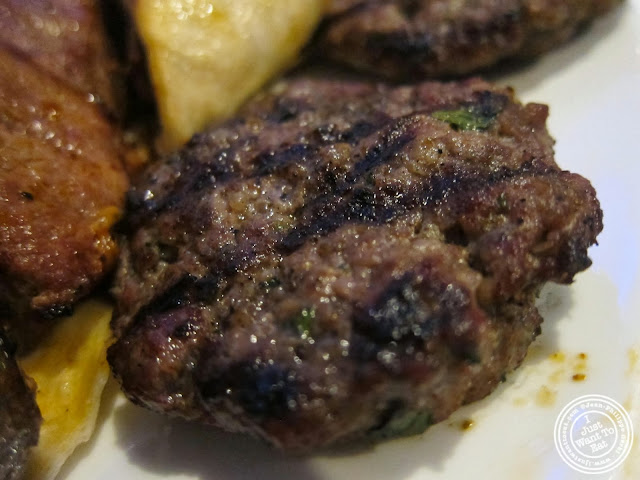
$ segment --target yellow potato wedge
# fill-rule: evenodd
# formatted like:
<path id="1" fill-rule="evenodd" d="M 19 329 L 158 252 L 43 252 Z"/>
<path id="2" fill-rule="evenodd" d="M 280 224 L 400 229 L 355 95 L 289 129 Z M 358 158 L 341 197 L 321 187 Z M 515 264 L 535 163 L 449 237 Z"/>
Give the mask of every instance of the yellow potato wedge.
<path id="1" fill-rule="evenodd" d="M 17 360 L 25 373 L 37 383 L 36 400 L 43 416 L 39 444 L 30 452 L 25 479 L 46 480 L 55 478 L 62 465 L 78 445 L 88 440 L 94 430 L 102 393 L 109 376 L 109 369 L 106 357 L 106 350 L 111 338 L 109 325 L 112 309 L 105 301 L 88 300 L 77 307 L 73 315 L 60 321 L 45 341 L 32 352 Z"/>
<path id="2" fill-rule="evenodd" d="M 222 119 L 232 114 L 238 106 L 266 82 L 292 63 L 320 20 L 327 0 L 129 0 L 130 9 L 147 54 L 150 73 L 163 128 L 164 145 L 168 148 L 177 147 L 210 122 Z"/>

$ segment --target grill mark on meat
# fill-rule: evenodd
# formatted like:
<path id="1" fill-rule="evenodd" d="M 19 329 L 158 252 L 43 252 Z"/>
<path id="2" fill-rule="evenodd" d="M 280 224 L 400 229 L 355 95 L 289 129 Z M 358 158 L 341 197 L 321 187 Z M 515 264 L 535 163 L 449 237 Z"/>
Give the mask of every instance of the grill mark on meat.
<path id="1" fill-rule="evenodd" d="M 118 341 L 109 349 L 109 361 L 128 395 L 146 407 L 236 430 L 244 430 L 285 449 L 304 450 L 362 436 L 378 438 L 421 431 L 463 404 L 486 396 L 521 361 L 541 322 L 534 305 L 534 292 L 547 280 L 566 282 L 587 263 L 586 250 L 601 228 L 601 215 L 593 190 L 583 178 L 561 171 L 552 159 L 552 141 L 545 132 L 546 107 L 516 104 L 510 91 L 493 88 L 480 81 L 393 88 L 370 84 L 330 83 L 299 79 L 251 102 L 242 113 L 244 120 L 231 122 L 199 135 L 185 151 L 153 166 L 138 189 L 159 202 L 178 196 L 172 207 L 147 216 L 144 207 L 124 249 L 114 293 L 119 303 L 112 325 Z M 212 162 L 222 149 L 229 149 L 229 173 L 200 191 L 185 190 L 190 178 L 172 178 L 182 162 Z M 431 113 L 461 111 L 462 122 Z M 483 117 L 478 128 L 466 115 Z"/>
<path id="2" fill-rule="evenodd" d="M 559 172 L 558 168 L 532 160 L 513 170 L 502 168 L 484 175 L 471 172 L 449 172 L 442 174 L 437 172 L 423 185 L 421 190 L 390 195 L 390 199 L 402 199 L 394 204 L 392 201 L 373 203 L 376 193 L 363 189 L 353 189 L 351 202 L 342 203 L 343 197 L 335 196 L 336 203 L 327 202 L 323 197 L 317 203 L 318 208 L 307 230 L 297 226 L 292 229 L 295 236 L 290 233 L 283 237 L 261 237 L 249 252 L 237 249 L 224 249 L 211 262 L 204 276 L 199 277 L 186 273 L 177 279 L 172 287 L 165 291 L 160 299 L 146 306 L 135 316 L 137 320 L 153 314 L 166 312 L 189 304 L 203 304 L 215 298 L 223 279 L 231 277 L 252 264 L 256 257 L 270 250 L 276 250 L 287 256 L 302 247 L 310 237 L 325 236 L 348 223 L 385 224 L 417 207 L 428 207 L 446 199 L 453 205 L 457 200 L 453 195 L 457 193 L 478 191 L 515 178 L 523 179 L 551 175 Z M 378 315 L 371 312 L 383 307 L 379 305 L 371 307 L 372 311 L 353 317 L 358 340 L 352 344 L 352 353 L 356 358 L 369 359 L 378 354 L 385 339 L 365 326 L 365 318 Z M 569 245 L 562 261 L 563 267 L 575 273 L 590 266 L 591 262 L 585 252 L 588 245 L 582 244 Z M 389 295 L 406 286 L 415 278 L 415 271 L 405 275 L 402 280 L 392 282 L 387 288 Z M 458 352 L 463 358 L 473 359 L 478 357 L 466 347 L 458 347 Z M 455 238 L 444 236 L 447 244 L 455 245 L 459 243 Z M 430 319 L 434 322 L 433 330 L 445 320 Z M 446 319 L 454 317 L 450 311 Z M 481 265 L 473 266 L 482 271 Z M 390 339 L 387 334 L 386 341 L 397 341 Z M 340 190 L 343 196 L 347 190 Z M 374 343 L 366 346 L 372 339 Z"/>
<path id="3" fill-rule="evenodd" d="M 367 121 L 358 121 L 351 128 L 337 132 L 325 125 L 316 128 L 312 137 L 320 137 L 319 145 L 300 143 L 292 145 L 283 145 L 279 150 L 258 154 L 247 163 L 250 171 L 246 176 L 259 178 L 275 174 L 296 163 L 304 163 L 306 158 L 313 159 L 318 153 L 320 147 L 341 142 L 345 142 L 353 145 L 392 122 L 389 134 L 367 152 L 364 159 L 356 164 L 348 182 L 354 184 L 361 175 L 382 164 L 390 162 L 398 151 L 415 138 L 415 132 L 412 133 L 411 126 L 423 114 L 431 113 L 427 108 L 418 113 L 394 120 L 387 115 L 378 113 Z M 240 142 L 239 144 L 216 152 L 205 161 L 195 157 L 197 151 L 186 155 L 179 176 L 172 185 L 173 191 L 171 196 L 164 196 L 160 202 L 154 198 L 146 199 L 147 191 L 134 190 L 128 194 L 128 206 L 133 213 L 128 220 L 129 225 L 136 226 L 149 215 L 158 215 L 164 211 L 173 209 L 190 199 L 193 192 L 197 192 L 243 178 L 236 170 L 230 162 L 235 150 L 245 146 L 248 142 Z M 497 115 L 506 103 L 508 97 L 499 93 L 488 91 L 475 93 L 472 101 L 452 103 L 445 109 L 466 108 L 472 107 L 477 114 L 489 117 Z M 358 196 L 355 207 L 347 205 L 346 209 L 358 210 Z M 331 170 L 326 170 L 327 178 L 331 179 Z M 235 119 L 234 124 L 239 125 L 243 123 Z M 367 205 L 367 201 L 361 202 L 361 207 Z"/>
<path id="4" fill-rule="evenodd" d="M 285 146 L 281 149 L 274 152 L 259 155 L 253 163 L 255 164 L 253 176 L 260 177 L 274 173 L 287 167 L 296 162 L 304 162 L 309 157 L 317 152 L 317 147 L 311 145 L 301 143 L 289 146 Z"/>
<path id="5" fill-rule="evenodd" d="M 377 197 L 379 193 L 362 184 L 363 176 L 375 168 L 390 163 L 402 148 L 415 139 L 416 133 L 410 128 L 416 117 L 411 116 L 399 120 L 384 138 L 367 151 L 364 159 L 356 163 L 351 173 L 347 175 L 346 181 L 335 184 L 331 194 L 322 196 L 303 206 L 298 215 L 298 222 L 281 242 L 280 250 L 284 253 L 289 253 L 295 250 L 311 236 L 327 234 L 346 222 L 351 221 L 358 221 L 367 222 L 376 221 L 385 222 L 394 217 L 394 208 L 379 204 Z"/>
<path id="6" fill-rule="evenodd" d="M 411 64 L 419 65 L 435 57 L 435 53 L 433 47 L 434 41 L 431 34 L 424 32 L 393 32 L 389 33 L 379 33 L 368 36 L 366 40 L 366 49 L 371 51 L 375 57 L 400 56 L 406 59 Z"/>
<path id="7" fill-rule="evenodd" d="M 374 168 L 390 162 L 401 150 L 405 146 L 416 138 L 416 133 L 410 128 L 416 121 L 416 116 L 412 115 L 400 119 L 383 138 L 367 151 L 364 159 L 356 163 L 353 172 L 354 180 L 360 177 Z"/>
<path id="8" fill-rule="evenodd" d="M 132 213 L 120 227 L 125 233 L 144 221 L 150 215 L 158 215 L 167 210 L 172 210 L 178 206 L 193 193 L 229 182 L 240 177 L 228 160 L 234 155 L 234 148 L 230 147 L 222 150 L 206 161 L 189 156 L 180 170 L 178 177 L 172 185 L 173 194 L 158 201 L 154 198 L 146 198 L 148 191 L 131 190 L 127 196 L 127 208 Z M 355 144 L 363 138 L 375 133 L 389 118 L 381 115 L 376 121 L 358 121 L 353 127 L 343 131 L 337 131 L 329 125 L 319 126 L 312 136 L 320 142 L 318 146 L 305 143 L 284 146 L 279 150 L 257 155 L 251 163 L 253 172 L 247 176 L 258 178 L 271 175 L 296 163 L 301 162 L 317 153 L 319 146 L 342 142 Z M 296 115 L 279 113 L 276 123 L 294 119 Z"/>
<path id="9" fill-rule="evenodd" d="M 513 170 L 502 168 L 492 172 L 472 172 L 447 169 L 443 172 L 434 172 L 432 176 L 425 180 L 420 189 L 406 190 L 383 189 L 375 191 L 366 187 L 354 187 L 350 185 L 343 185 L 336 188 L 337 193 L 329 198 L 325 197 L 320 198 L 308 205 L 300 216 L 301 220 L 282 241 L 277 249 L 286 255 L 293 252 L 312 237 L 328 234 L 348 222 L 373 223 L 386 223 L 418 206 L 426 206 L 439 202 L 460 191 L 486 188 L 497 183 L 514 178 L 549 174 L 559 170 L 532 160 Z"/>
<path id="10" fill-rule="evenodd" d="M 149 190 L 143 190 L 131 189 L 127 195 L 127 210 L 133 213 L 123 222 L 126 227 L 121 227 L 129 231 L 141 223 L 151 215 L 157 215 L 167 210 L 172 210 L 178 206 L 194 192 L 198 192 L 210 187 L 221 184 L 233 178 L 233 168 L 229 161 L 229 157 L 232 152 L 232 149 L 224 149 L 216 153 L 215 158 L 205 162 L 194 156 L 187 156 L 179 160 L 175 158 L 175 162 L 181 161 L 173 174 L 173 179 L 167 187 L 172 189 L 174 195 L 164 195 L 159 202 L 154 195 L 149 196 Z"/>
<path id="11" fill-rule="evenodd" d="M 316 129 L 314 133 L 314 137 L 320 144 L 329 145 L 334 143 L 343 142 L 355 145 L 359 141 L 375 132 L 385 124 L 392 120 L 386 116 L 376 121 L 358 121 L 353 127 L 343 131 L 337 130 L 335 125 L 324 125 Z"/>
<path id="12" fill-rule="evenodd" d="M 141 312 L 142 317 L 157 313 L 161 313 L 178 308 L 191 302 L 196 300 L 193 291 L 197 289 L 198 277 L 187 273 L 177 279 L 174 285 L 167 289 L 161 300 L 146 306 Z"/>
<path id="13" fill-rule="evenodd" d="M 541 2 L 534 0 L 465 0 L 454 2 L 447 0 L 367 0 L 345 4 L 344 0 L 330 0 L 329 11 L 316 36 L 316 52 L 329 59 L 392 79 L 408 79 L 464 75 L 487 68 L 507 59 L 529 59 L 554 48 L 578 33 L 595 18 L 614 8 L 620 0 L 570 0 Z"/>
<path id="14" fill-rule="evenodd" d="M 325 236 L 348 223 L 385 224 L 417 207 L 427 207 L 446 199 L 452 203 L 456 201 L 452 196 L 458 192 L 480 191 L 488 187 L 516 178 L 522 179 L 553 174 L 560 170 L 555 167 L 531 160 L 512 170 L 503 167 L 489 172 L 450 171 L 436 172 L 418 190 L 396 191 L 373 191 L 365 187 L 352 186 L 356 180 L 352 177 L 350 182 L 336 187 L 336 195 L 320 197 L 312 202 L 288 234 L 258 237 L 248 251 L 237 248 L 223 248 L 210 262 L 207 273 L 201 278 L 188 274 L 181 276 L 171 288 L 164 293 L 162 299 L 143 309 L 138 316 L 142 317 L 157 312 L 163 312 L 191 302 L 205 302 L 215 297 L 221 278 L 230 277 L 251 265 L 256 258 L 270 250 L 278 251 L 285 255 L 293 253 L 312 237 Z M 591 264 L 584 253 L 580 259 L 572 252 L 585 252 L 585 245 L 576 245 L 576 249 L 568 247 L 565 264 L 568 268 L 572 261 L 585 268 Z M 445 236 L 446 243 L 456 245 L 455 239 Z M 391 150 L 400 149 L 396 143 Z M 383 150 L 375 149 L 377 153 Z"/>

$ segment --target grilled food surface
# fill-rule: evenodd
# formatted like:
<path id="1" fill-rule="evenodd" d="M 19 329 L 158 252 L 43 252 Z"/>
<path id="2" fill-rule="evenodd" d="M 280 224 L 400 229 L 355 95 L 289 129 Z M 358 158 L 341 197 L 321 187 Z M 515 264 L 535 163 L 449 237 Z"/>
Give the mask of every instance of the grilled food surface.
<path id="1" fill-rule="evenodd" d="M 123 73 L 107 36 L 103 9 L 113 4 L 96 0 L 6 0 L 0 6 L 0 205 L 0 329 L 6 329 L 19 348 L 19 365 L 37 381 L 37 399 L 21 378 L 19 370 L 0 340 L 0 479 L 52 478 L 75 447 L 90 436 L 107 374 L 105 355 L 109 309 L 105 316 L 76 315 L 59 323 L 55 317 L 68 315 L 79 300 L 93 292 L 116 262 L 117 247 L 110 230 L 122 212 L 129 181 L 122 165 L 121 131 L 112 123 L 126 113 L 121 81 Z M 41 428 L 39 406 L 45 418 Z"/>
<path id="2" fill-rule="evenodd" d="M 463 404 L 485 397 L 522 360 L 542 321 L 534 305 L 535 294 L 546 281 L 566 283 L 591 263 L 586 253 L 602 226 L 602 214 L 592 186 L 583 177 L 561 170 L 553 160 L 553 141 L 545 129 L 547 106 L 517 103 L 511 91 L 474 79 L 457 83 L 429 83 L 394 88 L 379 84 L 303 77 L 280 83 L 248 104 L 235 118 L 195 136 L 184 149 L 150 166 L 142 181 L 131 190 L 124 243 L 114 291 L 117 305 L 112 326 L 118 341 L 110 348 L 108 358 L 128 397 L 150 409 L 258 436 L 285 450 L 303 451 L 357 438 L 377 439 L 419 432 L 445 418 Z"/>
<path id="3" fill-rule="evenodd" d="M 41 415 L 35 400 L 35 393 L 33 388 L 27 384 L 14 358 L 14 349 L 0 330 L 0 478 L 4 480 L 17 480 L 22 478 L 29 449 L 38 443 Z"/>
<path id="4" fill-rule="evenodd" d="M 490 67 L 504 59 L 530 59 L 553 48 L 572 37 L 592 20 L 613 8 L 621 0 L 347 0 L 331 0 L 328 14 L 318 41 L 321 54 L 345 64 L 391 78 L 420 78 L 466 74 Z"/>
<path id="5" fill-rule="evenodd" d="M 93 289 L 116 260 L 117 248 L 109 230 L 121 213 L 128 182 L 122 163 L 116 130 L 105 118 L 97 105 L 88 101 L 86 96 L 45 74 L 31 63 L 8 50 L 0 49 L 0 144 L 2 148 L 0 159 L 0 200 L 3 204 L 0 215 L 0 304 L 9 306 L 17 319 L 34 312 L 47 316 L 55 316 L 68 312 L 74 303 Z"/>

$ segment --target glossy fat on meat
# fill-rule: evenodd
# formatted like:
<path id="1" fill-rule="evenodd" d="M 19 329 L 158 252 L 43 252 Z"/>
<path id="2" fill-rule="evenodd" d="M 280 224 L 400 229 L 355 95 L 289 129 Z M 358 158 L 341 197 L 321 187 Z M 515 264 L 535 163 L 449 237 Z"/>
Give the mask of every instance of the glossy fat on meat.
<path id="1" fill-rule="evenodd" d="M 109 350 L 110 365 L 130 399 L 153 410 L 251 434 L 286 450 L 304 451 L 358 439 L 375 440 L 416 433 L 445 418 L 462 405 L 486 396 L 522 361 L 542 322 L 534 304 L 536 293 L 547 280 L 566 283 L 591 264 L 586 251 L 602 227 L 602 214 L 593 189 L 586 179 L 558 168 L 553 157 L 553 141 L 546 130 L 547 106 L 517 103 L 512 91 L 476 79 L 455 83 L 426 83 L 403 87 L 302 77 L 281 83 L 248 104 L 236 118 L 195 136 L 184 149 L 150 166 L 143 178 L 129 194 L 129 214 L 123 227 L 127 233 L 113 292 L 118 303 L 112 325 L 117 341 Z"/>
<path id="2" fill-rule="evenodd" d="M 121 112 L 123 97 L 117 90 L 121 80 L 118 76 L 121 72 L 105 30 L 105 22 L 103 14 L 108 13 L 110 2 L 102 2 L 98 0 L 4 0 L 0 6 L 0 48 L 10 49 L 28 59 L 45 73 L 54 76 L 64 83 L 84 93 L 93 95 L 97 103 L 103 104 L 113 112 Z"/>
<path id="3" fill-rule="evenodd" d="M 128 180 L 121 163 L 121 154 L 116 131 L 104 117 L 99 107 L 88 100 L 86 94 L 78 93 L 12 53 L 0 49 L 0 205 L 0 301 L 3 307 L 9 305 L 15 319 L 34 311 L 47 316 L 55 316 L 69 311 L 74 302 L 92 290 L 115 263 L 117 248 L 109 230 L 122 213 Z"/>

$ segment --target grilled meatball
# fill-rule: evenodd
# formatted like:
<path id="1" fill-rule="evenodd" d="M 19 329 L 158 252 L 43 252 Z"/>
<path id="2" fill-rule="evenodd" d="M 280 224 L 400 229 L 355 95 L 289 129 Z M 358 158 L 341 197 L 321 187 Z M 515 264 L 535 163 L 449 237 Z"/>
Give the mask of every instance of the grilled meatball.
<path id="1" fill-rule="evenodd" d="M 29 447 L 36 445 L 38 441 L 41 418 L 40 412 L 36 404 L 34 393 L 25 381 L 13 357 L 14 350 L 0 331 L 0 479 L 7 480 L 15 480 L 22 478 L 23 470 Z"/>
<path id="2" fill-rule="evenodd" d="M 120 152 L 114 131 L 95 104 L 89 102 L 86 97 L 45 74 L 30 63 L 0 48 L 0 204 L 0 306 L 9 306 L 17 319 L 33 311 L 52 316 L 66 312 L 76 300 L 90 291 L 115 262 L 116 246 L 109 231 L 123 206 L 128 180 L 121 164 Z"/>
<path id="3" fill-rule="evenodd" d="M 374 439 L 416 433 L 445 418 L 462 405 L 485 396 L 522 361 L 542 322 L 533 301 L 544 281 L 567 283 L 590 264 L 586 251 L 602 228 L 600 207 L 589 181 L 559 168 L 553 160 L 553 142 L 546 130 L 547 106 L 517 103 L 511 91 L 475 79 L 458 83 L 431 83 L 393 88 L 379 84 L 301 78 L 279 84 L 249 104 L 236 118 L 194 137 L 184 149 L 151 166 L 129 196 L 128 239 L 123 248 L 114 291 L 118 307 L 112 325 L 118 341 L 109 349 L 109 361 L 127 396 L 150 409 L 252 434 L 286 450 L 303 451 L 353 439 Z"/>
<path id="4" fill-rule="evenodd" d="M 504 59 L 535 57 L 572 37 L 595 17 L 603 14 L 618 4 L 619 0 L 384 0 L 331 0 L 328 15 L 319 38 L 322 53 L 331 59 L 390 78 L 423 78 L 441 76 L 461 75 L 487 68 Z"/>

